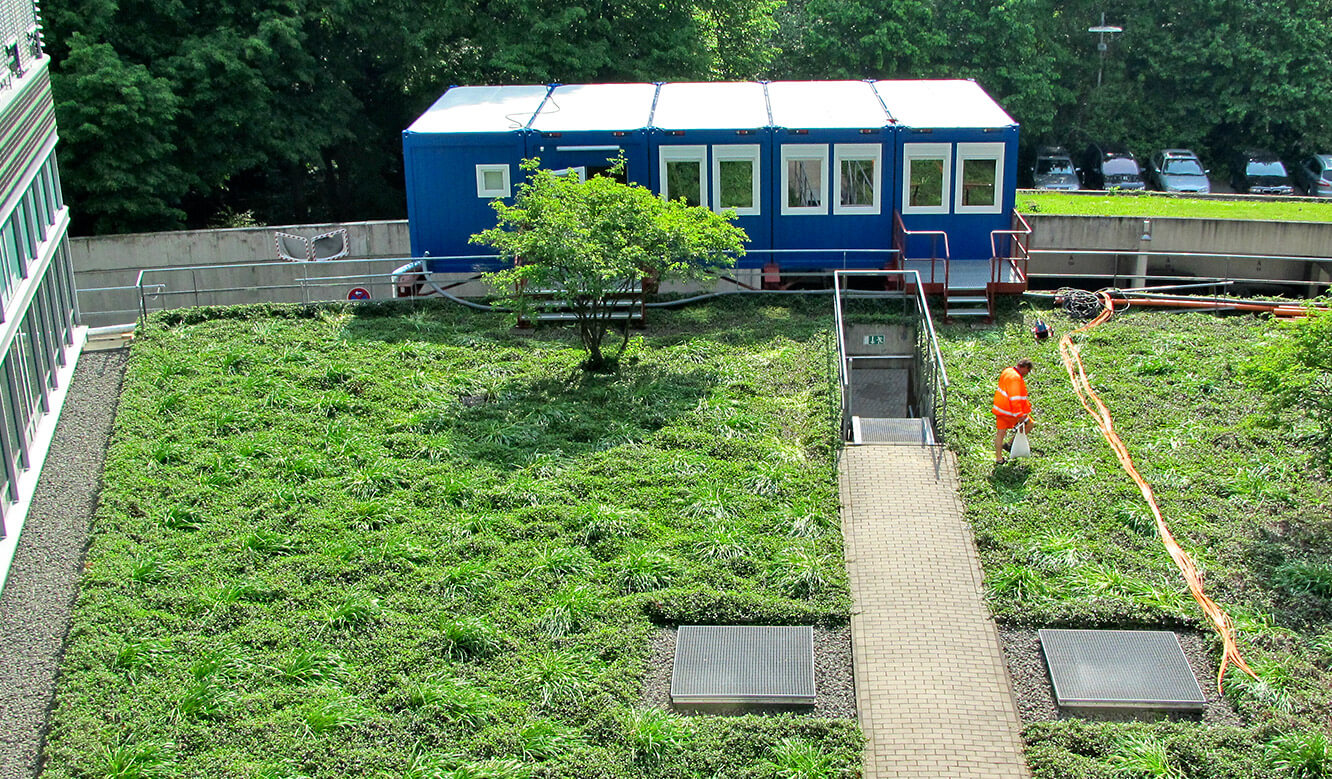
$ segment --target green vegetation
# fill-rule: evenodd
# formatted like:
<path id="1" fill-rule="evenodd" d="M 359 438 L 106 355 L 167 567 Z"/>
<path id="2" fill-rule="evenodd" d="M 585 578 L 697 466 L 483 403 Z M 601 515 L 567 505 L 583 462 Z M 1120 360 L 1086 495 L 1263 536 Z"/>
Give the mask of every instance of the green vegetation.
<path id="1" fill-rule="evenodd" d="M 1262 678 L 1257 682 L 1232 669 L 1226 677 L 1226 697 L 1244 722 L 1240 727 L 1188 722 L 1129 724 L 1069 720 L 1034 724 L 1026 728 L 1029 762 L 1040 779 L 1127 776 L 1190 777 L 1325 776 L 1332 772 L 1326 749 L 1327 712 L 1332 709 L 1332 607 L 1326 562 L 1332 554 L 1332 492 L 1320 470 L 1322 429 L 1301 410 L 1276 404 L 1254 377 L 1292 343 L 1292 332 L 1267 319 L 1130 311 L 1119 314 L 1083 339 L 1082 358 L 1139 470 L 1153 486 L 1170 528 L 1204 573 L 1207 591 L 1235 620 L 1242 653 Z M 997 328 L 944 327 L 941 336 L 953 386 L 949 401 L 951 445 L 958 451 L 966 505 L 984 568 L 995 618 L 1011 626 L 1149 627 L 1210 632 L 1158 538 L 1146 507 L 1071 389 L 1054 341 L 1036 342 L 1030 337 L 1036 311 L 1006 317 Z M 1024 355 L 1036 362 L 1028 381 L 1038 414 L 1031 442 L 1038 456 L 1000 467 L 993 466 L 991 399 L 998 371 Z M 1077 326 L 1061 314 L 1042 313 L 1059 335 Z M 1199 679 L 1214 690 L 1214 679 Z"/>
<path id="2" fill-rule="evenodd" d="M 611 176 L 624 174 L 625 159 L 621 156 L 606 175 L 595 175 L 585 181 L 539 168 L 539 159 L 525 159 L 520 165 L 526 174 L 511 205 L 498 198 L 491 202 L 499 225 L 472 236 L 472 243 L 492 246 L 507 257 L 522 259 L 511 266 L 486 275 L 489 282 L 522 316 L 530 316 L 537 297 L 557 294 L 574 317 L 579 339 L 589 356 L 584 367 L 592 372 L 613 369 L 628 344 L 630 326 L 624 303 L 641 298 L 646 278 L 657 282 L 698 278 L 734 263 L 735 256 L 744 252 L 745 232 L 731 223 L 733 212 L 718 212 L 680 200 L 665 201 L 643 185 L 620 183 Z M 612 354 L 603 353 L 603 341 L 611 328 L 619 328 L 623 336 Z"/>
<path id="3" fill-rule="evenodd" d="M 1332 222 L 1332 201 L 1218 200 L 1180 197 L 1158 193 L 1077 194 L 1051 192 L 1020 192 L 1017 199 L 1017 209 L 1024 214 L 1042 214 L 1104 216 L 1161 217 L 1319 222 Z"/>
<path id="4" fill-rule="evenodd" d="M 655 625 L 666 623 L 847 623 L 850 602 L 837 525 L 835 398 L 826 300 L 748 300 L 653 314 L 650 330 L 632 339 L 617 376 L 584 375 L 576 339 L 566 329 L 517 334 L 496 319 L 440 305 L 196 310 L 158 316 L 134 345 L 51 724 L 45 777 L 759 777 L 769 763 L 784 776 L 840 776 L 859 766 L 861 739 L 855 721 L 791 717 L 681 717 L 643 707 L 641 691 Z"/>
<path id="5" fill-rule="evenodd" d="M 1143 157 L 1165 147 L 1190 146 L 1217 172 L 1245 144 L 1269 147 L 1286 158 L 1332 150 L 1332 61 L 1325 52 L 1332 35 L 1332 0 L 1282 4 L 1218 0 L 1104 3 L 1087 0 L 1015 0 L 1001 4 L 923 0 L 706 0 L 670 3 L 639 0 L 486 3 L 341 0 L 316 5 L 262 0 L 216 0 L 210 3 L 142 3 L 72 0 L 43 6 L 63 152 L 62 173 L 79 231 L 104 233 L 199 227 L 250 213 L 259 223 L 282 224 L 403 217 L 402 130 L 450 84 L 590 83 L 749 79 L 973 78 L 1022 125 L 1022 143 L 1062 142 L 1078 150 L 1091 138 L 1123 142 Z M 1099 58 L 1088 30 L 1105 11 L 1107 23 L 1124 27 Z M 726 202 L 740 205 L 749 190 L 722 167 Z"/>

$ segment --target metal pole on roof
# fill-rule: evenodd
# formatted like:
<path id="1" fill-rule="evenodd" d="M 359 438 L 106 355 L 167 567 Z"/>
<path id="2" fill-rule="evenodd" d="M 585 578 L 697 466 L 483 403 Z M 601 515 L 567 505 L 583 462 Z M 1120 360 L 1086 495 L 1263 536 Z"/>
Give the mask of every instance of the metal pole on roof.
<path id="1" fill-rule="evenodd" d="M 1117 34 L 1123 32 L 1123 28 L 1115 26 L 1107 25 L 1105 21 L 1105 13 L 1101 11 L 1101 17 L 1099 25 L 1088 28 L 1088 31 L 1100 35 L 1097 46 L 1100 60 L 1098 68 L 1098 72 L 1097 87 L 1099 88 L 1102 84 L 1103 67 L 1104 63 L 1105 53 L 1108 47 L 1105 38 L 1107 34 Z"/>

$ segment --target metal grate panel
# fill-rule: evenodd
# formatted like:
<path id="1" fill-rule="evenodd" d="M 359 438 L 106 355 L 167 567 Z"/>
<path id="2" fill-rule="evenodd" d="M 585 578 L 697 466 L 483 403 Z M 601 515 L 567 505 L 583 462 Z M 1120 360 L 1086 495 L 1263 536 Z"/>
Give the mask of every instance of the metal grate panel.
<path id="1" fill-rule="evenodd" d="M 933 432 L 929 420 L 918 418 L 885 418 L 853 417 L 853 444 L 934 444 Z"/>
<path id="2" fill-rule="evenodd" d="M 1038 631 L 1058 705 L 1075 707 L 1203 709 L 1205 698 L 1174 633 L 1163 631 L 1099 630 L 1066 630 L 1047 629 Z"/>
<path id="3" fill-rule="evenodd" d="M 813 705 L 815 701 L 813 650 L 813 628 L 808 626 L 681 626 L 678 630 L 671 684 L 671 697 L 674 704 L 712 704 L 735 703 L 789 705 Z"/>

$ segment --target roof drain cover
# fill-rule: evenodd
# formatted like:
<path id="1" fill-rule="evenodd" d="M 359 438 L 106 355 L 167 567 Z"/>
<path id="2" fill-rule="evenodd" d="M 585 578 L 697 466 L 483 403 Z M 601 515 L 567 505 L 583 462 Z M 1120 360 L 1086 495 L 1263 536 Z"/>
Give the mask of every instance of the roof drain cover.
<path id="1" fill-rule="evenodd" d="M 1205 698 L 1174 633 L 1163 631 L 1043 629 L 1038 632 L 1049 670 L 1057 704 L 1062 707 L 1091 708 L 1123 708 L 1203 710 Z"/>
<path id="2" fill-rule="evenodd" d="M 814 705 L 815 701 L 813 650 L 813 628 L 808 626 L 681 626 L 678 630 L 671 685 L 671 697 L 674 704 Z"/>

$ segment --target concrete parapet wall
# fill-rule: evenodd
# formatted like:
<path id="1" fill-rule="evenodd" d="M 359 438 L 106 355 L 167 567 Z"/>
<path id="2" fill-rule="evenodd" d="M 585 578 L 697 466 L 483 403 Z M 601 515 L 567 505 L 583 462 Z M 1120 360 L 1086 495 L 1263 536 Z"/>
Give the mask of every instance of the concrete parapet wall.
<path id="1" fill-rule="evenodd" d="M 1332 258 L 1332 223 L 1259 221 L 1218 219 L 1024 215 L 1032 227 L 1030 249 L 1036 251 L 1028 270 L 1035 274 L 1104 274 L 1131 277 L 1145 271 L 1152 275 L 1263 279 L 1294 281 L 1328 281 L 1328 258 Z M 1142 253 L 1205 253 L 1221 255 L 1264 255 L 1264 260 L 1227 257 L 1149 256 Z M 1057 250 L 1091 251 L 1104 249 L 1106 254 L 1060 255 Z M 1309 258 L 1285 261 L 1275 257 Z"/>
<path id="2" fill-rule="evenodd" d="M 1025 215 L 1033 230 L 1030 249 L 1105 249 L 1121 252 L 1135 252 L 1141 250 L 1276 255 L 1326 258 L 1332 255 L 1332 223 L 1180 218 L 1163 218 L 1033 215 Z M 1145 231 L 1150 233 L 1151 240 L 1142 240 Z"/>
<path id="3" fill-rule="evenodd" d="M 390 260 L 410 256 L 408 225 L 405 220 L 201 230 L 73 238 L 69 242 L 84 322 L 94 327 L 133 321 L 138 305 L 137 291 L 120 288 L 133 286 L 141 269 L 273 262 L 274 266 L 257 269 L 206 270 L 206 287 L 236 288 L 278 284 L 300 284 L 301 275 L 330 275 L 329 268 L 303 272 L 301 263 L 279 263 L 274 240 L 275 231 L 310 237 L 339 228 L 347 230 L 351 257 L 382 261 L 339 268 L 336 274 L 386 273 L 395 266 Z M 283 290 L 261 297 L 241 292 L 219 293 L 198 298 L 200 304 L 247 302 L 261 300 L 304 301 L 315 290 L 314 288 Z M 165 284 L 176 293 L 204 285 L 202 275 L 170 274 L 163 278 L 160 274 L 151 279 Z M 328 287 L 320 299 L 345 299 L 347 289 Z M 392 296 L 386 285 L 370 291 L 376 299 Z M 347 288 L 367 283 L 348 283 Z"/>
<path id="4" fill-rule="evenodd" d="M 387 284 L 367 277 L 386 274 L 411 252 L 408 225 L 405 220 L 323 224 L 133 234 L 69 239 L 85 325 L 99 326 L 132 322 L 138 309 L 137 291 L 130 289 L 141 269 L 275 262 L 260 268 L 210 269 L 192 277 L 186 273 L 153 276 L 173 293 L 202 288 L 233 290 L 197 296 L 199 304 L 344 299 L 350 287 L 365 286 L 377 300 L 392 296 Z M 1026 216 L 1032 226 L 1031 249 L 1051 251 L 1033 256 L 1029 270 L 1037 274 L 1103 274 L 1127 279 L 1143 274 L 1283 280 L 1329 281 L 1328 258 L 1332 256 L 1332 224 L 1209 219 L 1066 216 L 1033 214 Z M 349 265 L 338 269 L 277 262 L 273 234 L 278 231 L 309 237 L 338 228 L 348 230 L 350 256 L 368 261 L 362 266 Z M 1220 254 L 1286 256 L 1311 259 L 1298 261 L 1144 256 L 1142 252 L 1200 252 Z M 761 286 L 761 273 L 755 269 L 733 272 L 738 281 L 754 287 Z M 358 275 L 368 278 L 302 284 L 302 276 Z M 471 296 L 488 293 L 486 285 L 473 281 L 454 290 L 454 295 Z M 246 287 L 293 285 L 287 290 L 247 294 Z M 668 285 L 662 291 L 697 291 L 697 285 Z M 1105 250 L 1091 255 L 1058 254 L 1060 250 Z M 186 305 L 183 295 L 171 295 L 173 306 Z"/>

